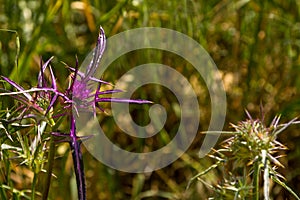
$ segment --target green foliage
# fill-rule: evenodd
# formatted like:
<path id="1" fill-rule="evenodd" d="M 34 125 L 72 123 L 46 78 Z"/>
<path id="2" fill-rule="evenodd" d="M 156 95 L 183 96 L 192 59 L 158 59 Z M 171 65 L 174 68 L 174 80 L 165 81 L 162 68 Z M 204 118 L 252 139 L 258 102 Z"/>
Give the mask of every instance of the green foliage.
<path id="1" fill-rule="evenodd" d="M 81 63 L 87 54 L 93 48 L 100 24 L 105 29 L 108 37 L 122 31 L 138 27 L 153 26 L 169 28 L 182 32 L 195 39 L 210 53 L 221 72 L 228 98 L 227 122 L 236 122 L 244 118 L 244 107 L 255 115 L 259 113 L 259 105 L 262 100 L 269 117 L 279 113 L 286 122 L 300 114 L 299 97 L 300 84 L 298 76 L 300 71 L 300 9 L 299 1 L 283 0 L 255 1 L 241 0 L 198 1 L 192 0 L 175 1 L 131 0 L 96 1 L 46 0 L 0 0 L 0 75 L 6 76 L 20 84 L 29 87 L 36 84 L 34 78 L 39 70 L 39 62 L 41 55 L 45 61 L 54 55 L 53 64 L 59 86 L 64 88 L 67 73 L 61 61 L 73 66 L 75 54 Z M 86 169 L 88 199 L 205 199 L 212 195 L 210 188 L 235 194 L 238 187 L 238 194 L 246 196 L 252 194 L 254 185 L 244 178 L 227 179 L 219 184 L 213 184 L 225 174 L 219 167 L 224 159 L 214 162 L 220 153 L 211 159 L 199 159 L 197 155 L 203 136 L 199 134 L 191 147 L 180 159 L 164 169 L 148 174 L 128 174 L 116 171 L 105 166 L 93 159 L 89 153 L 83 150 Z M 37 126 L 25 127 L 21 124 L 8 124 L 1 120 L 0 127 L 1 154 L 0 169 L 0 199 L 31 199 L 34 179 L 38 183 L 35 189 L 37 198 L 50 185 L 49 199 L 72 199 L 74 184 L 70 153 L 66 145 L 60 144 L 50 147 L 52 139 L 43 134 L 42 142 L 33 149 L 29 149 L 36 136 Z M 207 130 L 210 117 L 210 100 L 202 80 L 190 65 L 183 60 L 165 52 L 149 51 L 133 52 L 119 58 L 105 73 L 105 80 L 112 82 L 133 66 L 143 63 L 156 62 L 172 66 L 189 80 L 199 96 L 199 104 L 201 111 L 200 131 Z M 141 151 L 145 148 L 150 151 L 160 148 L 169 141 L 176 132 L 179 117 L 176 111 L 177 100 L 165 88 L 148 85 L 139 95 L 144 99 L 148 99 L 166 106 L 169 118 L 161 134 L 149 139 L 134 139 L 121 133 L 110 116 L 101 116 L 99 120 L 110 139 L 125 149 Z M 269 169 L 269 174 L 278 184 L 270 184 L 270 196 L 275 199 L 293 199 L 292 191 L 300 191 L 298 182 L 300 174 L 299 168 L 300 142 L 297 126 L 291 126 L 287 134 L 276 135 L 276 139 L 289 148 L 286 157 L 281 158 L 281 163 L 286 167 L 277 169 L 286 180 L 274 179 L 273 171 Z M 261 165 L 254 166 L 254 161 L 262 162 L 262 158 L 253 161 L 252 154 L 243 154 L 249 151 L 247 145 L 236 146 L 236 156 L 240 156 L 234 166 L 252 161 L 253 169 L 247 168 L 248 172 L 255 169 L 260 174 L 266 171 Z M 8 97 L 0 97 L 0 119 L 5 119 L 14 116 L 15 102 Z M 186 185 L 195 174 L 205 172 L 209 169 L 204 178 L 192 185 L 185 191 Z M 133 108 L 135 114 L 141 120 L 148 120 L 144 112 Z M 68 124 L 60 123 L 56 128 L 62 131 L 68 129 Z M 9 87 L 0 80 L 0 88 Z M 268 163 L 278 166 L 269 158 Z M 258 183 L 263 183 L 261 176 Z M 246 139 L 236 135 L 241 140 Z M 266 117 L 265 122 L 271 121 Z M 34 174 L 38 174 L 36 180 Z"/>

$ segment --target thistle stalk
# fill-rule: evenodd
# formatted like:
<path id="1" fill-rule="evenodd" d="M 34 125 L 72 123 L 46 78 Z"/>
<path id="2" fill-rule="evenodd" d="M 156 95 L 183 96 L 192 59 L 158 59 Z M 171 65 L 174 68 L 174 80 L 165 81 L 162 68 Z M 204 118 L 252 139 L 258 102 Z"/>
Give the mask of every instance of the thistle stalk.
<path id="1" fill-rule="evenodd" d="M 81 150 L 80 149 L 80 144 L 81 142 L 77 140 L 76 131 L 76 123 L 75 119 L 73 115 L 71 115 L 71 119 L 70 137 L 71 139 L 69 143 L 71 143 L 70 144 L 72 155 L 74 165 L 74 169 L 76 178 L 78 197 L 79 200 L 85 200 L 86 198 L 86 188 L 84 171 L 84 167 Z"/>

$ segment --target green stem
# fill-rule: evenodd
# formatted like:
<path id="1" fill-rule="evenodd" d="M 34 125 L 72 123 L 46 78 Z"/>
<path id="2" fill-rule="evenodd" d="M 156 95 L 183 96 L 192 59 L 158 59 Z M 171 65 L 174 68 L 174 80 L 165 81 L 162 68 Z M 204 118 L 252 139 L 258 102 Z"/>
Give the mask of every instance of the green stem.
<path id="1" fill-rule="evenodd" d="M 48 197 L 50 186 L 52 174 L 54 160 L 55 154 L 55 144 L 53 138 L 53 136 L 51 136 L 50 143 L 50 147 L 48 157 L 47 175 L 46 179 L 44 183 L 44 188 L 42 200 L 47 200 L 48 198 Z"/>
<path id="2" fill-rule="evenodd" d="M 43 192 L 42 200 L 47 200 L 48 198 L 49 191 L 50 187 L 52 174 L 54 161 L 55 155 L 55 145 L 54 138 L 51 134 L 50 139 L 50 144 L 48 158 L 47 174 L 46 179 L 44 183 L 44 187 L 45 185 Z M 52 130 L 52 131 L 56 131 L 58 127 L 59 127 L 63 120 L 63 117 L 59 118 L 55 123 L 50 113 L 49 111 L 49 119 Z"/>
<path id="3" fill-rule="evenodd" d="M 35 191 L 37 180 L 37 175 L 38 175 L 35 171 L 34 174 L 32 186 L 31 200 L 35 200 Z"/>
<path id="4" fill-rule="evenodd" d="M 254 172 L 253 177 L 254 175 L 253 180 L 254 178 L 253 183 L 253 200 L 259 200 L 259 183 L 260 167 L 259 162 L 255 162 L 254 165 Z"/>

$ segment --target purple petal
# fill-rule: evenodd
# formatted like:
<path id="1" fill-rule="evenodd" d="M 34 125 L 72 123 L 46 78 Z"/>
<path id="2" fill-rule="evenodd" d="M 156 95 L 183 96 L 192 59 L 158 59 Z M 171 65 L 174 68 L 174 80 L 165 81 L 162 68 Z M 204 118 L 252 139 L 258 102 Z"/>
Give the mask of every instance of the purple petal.
<path id="1" fill-rule="evenodd" d="M 96 106 L 101 112 L 105 113 L 105 109 L 103 109 L 100 105 L 96 104 Z"/>
<path id="2" fill-rule="evenodd" d="M 57 89 L 57 87 L 55 77 L 51 66 L 49 66 L 49 68 L 51 76 L 52 87 L 53 89 Z"/>
<path id="3" fill-rule="evenodd" d="M 15 99 L 25 104 L 29 104 L 27 103 L 30 102 L 27 98 L 24 97 L 19 95 L 11 94 L 11 92 L 7 90 L 0 88 L 0 96 L 5 95 L 5 94 L 10 96 Z"/>
<path id="4" fill-rule="evenodd" d="M 104 81 L 100 79 L 98 79 L 94 77 L 90 77 L 89 79 L 96 82 L 102 83 L 108 85 L 114 85 L 109 82 Z"/>
<path id="5" fill-rule="evenodd" d="M 45 113 L 45 115 L 47 115 L 51 108 L 52 108 L 58 97 L 58 94 L 55 94 L 50 103 Z"/>
<path id="6" fill-rule="evenodd" d="M 98 79 L 94 77 L 90 76 L 92 77 L 89 77 L 89 80 L 94 81 L 100 83 L 102 83 L 108 85 L 112 85 L 112 86 L 114 85 L 109 82 L 103 81 L 105 80 Z M 86 75 L 82 72 L 78 71 L 77 73 L 82 80 L 85 76 Z M 73 72 L 74 72 L 76 71 L 77 70 L 73 68 L 68 66 L 66 67 Z"/>
<path id="7" fill-rule="evenodd" d="M 14 87 L 21 92 L 24 91 L 25 91 L 25 89 L 13 81 L 8 78 L 7 78 L 3 76 L 1 76 L 3 79 Z M 30 101 L 33 99 L 31 95 L 29 93 L 23 92 L 25 93 L 21 93 Z"/>
<path id="8" fill-rule="evenodd" d="M 66 134 L 58 132 L 51 132 L 50 134 L 54 136 L 63 137 L 70 137 L 70 135 L 68 134 Z"/>
<path id="9" fill-rule="evenodd" d="M 41 67 L 41 71 L 39 72 L 38 79 L 38 87 L 44 87 L 46 86 L 44 77 L 44 73 L 47 67 L 51 61 L 54 57 L 53 56 L 45 62 Z"/>
<path id="10" fill-rule="evenodd" d="M 74 75 L 72 79 L 72 81 L 70 87 L 71 88 L 69 88 L 67 93 L 72 92 L 73 92 L 74 85 L 77 77 L 77 75 L 79 71 L 78 69 L 79 67 L 78 57 L 76 55 L 76 63 L 75 68 Z"/>
<path id="11" fill-rule="evenodd" d="M 75 72 L 76 72 L 76 69 L 69 66 L 65 63 L 66 66 L 70 71 Z M 77 73 L 80 77 L 81 79 L 84 78 L 84 73 L 83 73 L 79 71 Z"/>
<path id="12" fill-rule="evenodd" d="M 98 98 L 94 101 L 97 102 L 111 102 L 124 103 L 128 103 L 143 104 L 150 104 L 154 103 L 152 101 L 137 99 L 129 99 L 113 98 Z"/>
<path id="13" fill-rule="evenodd" d="M 93 58 L 90 63 L 88 67 L 87 68 L 85 75 L 85 81 L 91 77 L 92 76 L 93 76 L 96 70 L 99 65 L 101 58 L 104 52 L 106 46 L 106 42 L 105 33 L 102 27 L 100 27 L 100 29 L 99 33 L 96 47 L 93 53 Z"/>
<path id="14" fill-rule="evenodd" d="M 115 93 L 124 92 L 121 90 L 107 90 L 103 91 L 100 91 L 102 92 L 98 91 L 97 90 L 96 95 L 112 94 Z"/>

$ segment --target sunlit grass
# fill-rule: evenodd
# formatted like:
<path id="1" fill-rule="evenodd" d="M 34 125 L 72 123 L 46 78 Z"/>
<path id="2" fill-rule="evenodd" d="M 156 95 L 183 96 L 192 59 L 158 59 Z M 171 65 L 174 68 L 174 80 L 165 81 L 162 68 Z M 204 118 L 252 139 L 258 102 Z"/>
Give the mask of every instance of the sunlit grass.
<path id="1" fill-rule="evenodd" d="M 68 72 L 60 61 L 73 65 L 76 54 L 80 62 L 94 46 L 97 35 L 97 26 L 102 25 L 106 31 L 108 37 L 124 30 L 147 26 L 155 26 L 169 28 L 182 32 L 198 41 L 211 55 L 222 73 L 227 89 L 228 104 L 227 123 L 240 121 L 245 118 L 244 107 L 254 116 L 258 115 L 260 100 L 265 105 L 266 117 L 265 121 L 279 113 L 282 113 L 282 121 L 287 121 L 299 115 L 299 80 L 300 64 L 299 53 L 300 25 L 299 1 L 246 1 L 195 1 L 189 0 L 179 1 L 171 0 L 167 2 L 161 1 L 130 0 L 125 1 L 20 1 L 2 0 L 0 10 L 0 75 L 6 76 L 27 88 L 35 84 L 33 77 L 38 73 L 40 56 L 45 60 L 54 55 L 53 64 L 59 86 L 63 89 Z M 105 166 L 93 159 L 89 153 L 83 150 L 83 155 L 87 173 L 87 185 L 88 199 L 152 199 L 177 199 L 197 199 L 212 196 L 211 190 L 203 186 L 201 182 L 191 185 L 190 190 L 185 190 L 188 182 L 195 174 L 202 172 L 214 163 L 212 159 L 199 159 L 197 155 L 203 136 L 199 133 L 196 139 L 185 155 L 168 167 L 152 174 L 128 174 L 116 171 Z M 135 52 L 116 62 L 105 74 L 105 80 L 113 82 L 124 72 L 139 63 L 155 61 L 170 65 L 193 81 L 195 88 L 205 88 L 200 77 L 193 75 L 193 69 L 180 59 L 158 52 L 144 51 L 146 52 Z M 2 185 L 0 195 L 14 188 L 14 198 L 30 198 L 33 175 L 29 173 L 26 165 L 19 165 L 18 159 L 9 159 L 12 155 L 2 148 L 0 181 Z M 71 199 L 74 195 L 74 180 L 70 153 L 64 144 L 55 144 L 56 148 L 52 180 L 49 193 L 50 199 Z M 286 179 L 286 184 L 296 191 L 300 190 L 298 184 L 299 170 L 299 148 L 300 144 L 298 126 L 290 126 L 288 133 L 278 135 L 278 140 L 288 148 L 287 156 L 282 158 L 284 169 L 278 169 Z M 207 94 L 200 94 L 199 99 L 202 116 L 199 131 L 206 131 L 209 123 L 210 104 Z M 122 145 L 126 145 L 127 138 L 117 138 L 118 131 L 110 115 L 99 119 L 103 127 L 111 131 L 112 138 L 116 138 Z M 0 118 L 5 119 L 8 111 L 15 105 L 9 97 L 0 97 Z M 274 198 L 293 198 L 274 185 L 269 191 Z M 219 171 L 211 171 L 205 181 L 211 185 L 221 178 Z M 143 98 L 153 100 L 152 88 L 143 92 Z M 143 140 L 128 144 L 128 149 L 139 149 L 133 145 L 144 146 Z M 1 144 L 8 135 L 0 125 Z M 168 102 L 177 102 L 162 95 L 157 101 Z M 8 132 L 16 130 L 19 126 L 9 126 Z M 0 80 L 0 88 L 9 87 Z M 166 126 L 163 131 L 170 133 L 170 126 Z M 60 124 L 60 129 L 68 128 L 66 124 Z M 175 118 L 167 124 L 173 124 L 179 119 Z M 42 192 L 44 188 L 37 187 L 37 192 Z M 242 185 L 247 190 L 249 185 Z M 41 171 L 41 179 L 45 178 Z"/>

